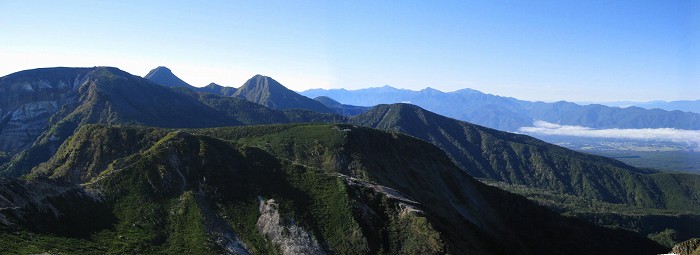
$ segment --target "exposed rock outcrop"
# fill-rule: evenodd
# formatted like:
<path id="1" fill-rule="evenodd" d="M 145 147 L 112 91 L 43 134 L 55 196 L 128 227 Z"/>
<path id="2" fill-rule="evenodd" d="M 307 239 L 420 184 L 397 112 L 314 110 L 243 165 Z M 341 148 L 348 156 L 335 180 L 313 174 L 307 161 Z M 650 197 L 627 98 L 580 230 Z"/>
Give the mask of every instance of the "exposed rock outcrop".
<path id="1" fill-rule="evenodd" d="M 64 107 L 77 101 L 75 89 L 83 83 L 89 69 L 67 69 L 59 68 L 60 70 L 39 69 L 20 72 L 0 78 L 0 95 L 4 95 L 0 99 L 0 150 L 11 155 L 29 147 L 46 128 L 52 116 Z"/>
<path id="2" fill-rule="evenodd" d="M 112 67 L 97 67 L 93 68 L 51 68 L 23 71 L 0 78 L 0 133 L 0 176 L 17 177 L 27 173 L 35 166 L 47 160 L 55 153 L 62 142 L 82 124 L 96 123 L 113 124 L 137 124 L 162 127 L 206 127 L 240 125 L 241 123 L 202 103 L 190 95 L 162 86 Z"/>
<path id="3" fill-rule="evenodd" d="M 250 253 L 247 247 L 240 239 L 229 224 L 214 210 L 210 206 L 203 192 L 199 192 L 195 194 L 195 198 L 203 217 L 203 224 L 208 235 L 212 238 L 213 242 L 220 246 L 224 250 L 225 254 L 238 255 L 249 255 Z"/>
<path id="4" fill-rule="evenodd" d="M 293 220 L 286 220 L 282 218 L 278 209 L 278 204 L 272 199 L 266 200 L 259 196 L 259 209 L 261 214 L 257 223 L 258 230 L 276 246 L 285 255 L 304 254 L 326 254 L 320 246 L 316 239 L 311 233 L 296 225 Z"/>
<path id="5" fill-rule="evenodd" d="M 672 254 L 685 255 L 700 255 L 700 238 L 694 238 L 689 240 L 682 242 L 678 244 L 673 247 L 671 252 Z"/>

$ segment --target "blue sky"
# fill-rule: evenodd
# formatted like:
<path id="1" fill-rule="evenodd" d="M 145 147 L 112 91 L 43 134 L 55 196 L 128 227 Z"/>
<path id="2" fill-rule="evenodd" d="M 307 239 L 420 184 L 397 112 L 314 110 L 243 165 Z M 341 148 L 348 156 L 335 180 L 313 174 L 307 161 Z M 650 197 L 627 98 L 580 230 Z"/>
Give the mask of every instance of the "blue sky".
<path id="1" fill-rule="evenodd" d="M 137 75 L 143 75 L 160 64 L 169 67 L 184 80 L 200 87 L 211 82 L 237 87 L 256 73 L 271 76 L 294 90 L 314 88 L 346 88 L 351 89 L 389 85 L 413 90 L 430 86 L 447 92 L 467 87 L 489 93 L 529 100 L 612 101 L 630 101 L 700 99 L 700 1 L 354 1 L 26 1 L 5 0 L 0 2 L 0 75 L 31 68 L 55 66 L 115 66 Z"/>

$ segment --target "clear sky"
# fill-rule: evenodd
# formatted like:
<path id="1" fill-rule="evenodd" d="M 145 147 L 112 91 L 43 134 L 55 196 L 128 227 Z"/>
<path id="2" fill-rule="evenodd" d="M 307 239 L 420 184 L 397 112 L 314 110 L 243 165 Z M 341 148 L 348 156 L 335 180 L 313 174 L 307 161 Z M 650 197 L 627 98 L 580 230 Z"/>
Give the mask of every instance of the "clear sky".
<path id="1" fill-rule="evenodd" d="M 0 5 L 0 76 L 25 69 L 56 66 L 115 66 L 142 77 L 151 69 L 161 65 L 168 67 L 182 79 L 196 86 L 202 86 L 212 82 L 237 87 L 255 74 L 269 75 L 295 91 L 313 88 L 343 88 L 352 89 L 387 85 L 415 90 L 430 86 L 444 91 L 471 88 L 494 94 L 530 100 L 611 101 L 630 100 L 634 101 L 700 99 L 700 1 L 587 0 L 525 1 L 287 1 L 55 1 L 1 0 Z"/>

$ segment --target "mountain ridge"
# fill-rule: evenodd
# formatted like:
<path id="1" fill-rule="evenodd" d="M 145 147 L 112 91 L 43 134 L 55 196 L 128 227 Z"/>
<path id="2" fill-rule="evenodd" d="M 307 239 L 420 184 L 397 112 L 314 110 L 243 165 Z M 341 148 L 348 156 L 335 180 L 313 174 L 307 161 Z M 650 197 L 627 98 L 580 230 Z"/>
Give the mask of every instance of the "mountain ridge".
<path id="1" fill-rule="evenodd" d="M 460 167 L 474 177 L 514 184 L 521 184 L 614 203 L 627 203 L 637 206 L 700 211 L 700 202 L 689 199 L 682 203 L 656 204 L 663 200 L 661 194 L 652 192 L 645 193 L 646 190 L 658 191 L 658 187 L 648 187 L 651 178 L 662 173 L 658 171 L 639 169 L 609 158 L 576 152 L 559 146 L 549 144 L 537 139 L 527 136 L 499 131 L 438 115 L 414 105 L 403 104 L 380 105 L 365 113 L 350 118 L 351 123 L 380 129 L 400 132 L 411 135 L 434 144 L 445 151 Z M 700 186 L 695 185 L 694 192 L 700 194 Z M 585 189 L 584 184 L 591 186 Z"/>
<path id="2" fill-rule="evenodd" d="M 268 124 L 279 121 L 290 122 L 290 118 L 283 113 L 273 113 L 277 116 L 266 120 L 255 116 L 257 112 L 270 112 L 265 107 L 233 97 L 212 97 L 197 93 L 185 88 L 170 88 L 112 67 L 97 67 L 80 69 L 64 68 L 55 69 L 51 68 L 24 71 L 9 75 L 0 79 L 0 91 L 5 90 L 4 95 L 16 95 L 21 97 L 0 97 L 0 108 L 7 121 L 0 122 L 0 140 L 5 141 L 0 163 L 3 176 L 20 176 L 36 164 L 47 160 L 64 140 L 80 125 L 90 123 L 121 124 L 135 124 L 165 127 L 205 127 L 238 125 L 255 123 Z M 19 137 L 15 134 L 21 131 L 30 135 Z M 226 109 L 222 106 L 235 106 L 240 107 L 236 109 Z M 63 77 L 52 80 L 45 77 Z"/>
<path id="3" fill-rule="evenodd" d="M 633 230 L 652 237 L 670 247 L 676 242 L 697 236 L 697 232 L 685 225 L 700 226 L 700 174 L 666 173 L 653 170 L 636 168 L 613 159 L 577 152 L 539 140 L 529 136 L 503 132 L 438 115 L 414 105 L 405 104 L 377 105 L 366 113 L 351 117 L 349 121 L 354 124 L 407 134 L 429 142 L 439 147 L 464 171 L 485 183 L 519 194 L 559 212 L 602 225 Z"/>
<path id="4" fill-rule="evenodd" d="M 597 253 L 614 251 L 652 254 L 667 249 L 630 232 L 599 227 L 574 219 L 560 216 L 521 197 L 481 184 L 453 165 L 443 152 L 427 142 L 401 134 L 348 125 L 281 125 L 183 130 L 85 125 L 78 130 L 72 141 L 63 144 L 60 155 L 73 155 L 87 143 L 103 144 L 102 139 L 121 140 L 116 134 L 146 133 L 134 137 L 154 136 L 144 143 L 126 138 L 126 143 L 141 144 L 140 148 L 116 157 L 101 157 L 99 174 L 82 181 L 87 188 L 100 191 L 118 219 L 113 230 L 104 230 L 91 235 L 91 246 L 109 245 L 116 251 L 149 252 L 188 249 L 208 253 L 201 243 L 213 230 L 200 223 L 201 214 L 210 209 L 227 217 L 223 224 L 230 225 L 232 238 L 243 243 L 242 247 L 268 253 L 277 248 L 275 233 L 260 229 L 260 219 L 248 219 L 238 212 L 268 208 L 260 212 L 260 218 L 271 213 L 294 223 L 296 229 L 304 229 L 318 244 L 315 249 L 344 254 L 374 254 L 457 253 L 461 252 L 533 254 L 538 252 Z M 41 247 L 42 243 L 4 234 L 3 239 Z M 53 177 L 85 175 L 59 169 Z M 67 165 L 84 166 L 76 163 L 85 157 L 68 158 Z M 179 238 L 185 233 L 198 242 L 188 243 Z M 308 249 L 313 246 L 299 246 L 290 240 L 293 248 Z M 108 154 L 122 151 L 107 149 Z M 129 238 L 112 238 L 119 235 Z M 222 247 L 220 242 L 212 247 Z"/>

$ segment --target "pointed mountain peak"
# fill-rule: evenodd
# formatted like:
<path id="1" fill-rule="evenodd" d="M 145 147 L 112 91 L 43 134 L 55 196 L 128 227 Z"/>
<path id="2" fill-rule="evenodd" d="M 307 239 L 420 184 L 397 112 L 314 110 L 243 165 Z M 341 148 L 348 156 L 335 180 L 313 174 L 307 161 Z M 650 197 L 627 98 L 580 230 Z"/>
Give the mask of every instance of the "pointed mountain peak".
<path id="1" fill-rule="evenodd" d="M 247 81 L 245 82 L 243 86 L 250 85 L 268 85 L 265 83 L 273 83 L 273 85 L 284 87 L 284 86 L 272 78 L 271 77 L 259 74 L 256 74 Z"/>
<path id="2" fill-rule="evenodd" d="M 291 94 L 297 94 L 294 91 L 290 90 L 280 83 L 272 78 L 264 75 L 257 74 L 251 78 L 244 83 L 238 90 L 236 94 L 238 95 L 241 94 L 255 93 L 278 94 L 284 95 Z"/>
<path id="3" fill-rule="evenodd" d="M 247 85 L 249 86 L 251 85 L 256 86 L 254 85 L 265 84 L 263 83 L 268 82 L 271 80 L 279 84 L 278 82 L 271 78 L 271 77 L 259 74 L 256 74 L 245 82 L 241 87 L 242 88 Z"/>
<path id="4" fill-rule="evenodd" d="M 170 69 L 164 66 L 159 66 L 149 71 L 149 72 L 144 78 L 148 79 L 149 77 L 165 75 L 174 75 Z"/>
<path id="5" fill-rule="evenodd" d="M 280 83 L 270 77 L 257 74 L 244 83 L 234 94 L 234 96 L 242 97 L 250 101 L 275 109 L 307 109 L 319 112 L 328 113 L 333 112 L 331 110 L 319 102 L 299 94 L 287 88 Z"/>
<path id="6" fill-rule="evenodd" d="M 168 68 L 164 66 L 158 66 L 158 67 L 152 70 L 153 71 L 165 71 L 170 72 L 172 71 Z"/>
<path id="7" fill-rule="evenodd" d="M 166 86 L 171 87 L 184 87 L 192 89 L 194 87 L 182 80 L 178 77 L 168 68 L 163 66 L 159 66 L 148 73 L 144 78 L 156 83 Z"/>

